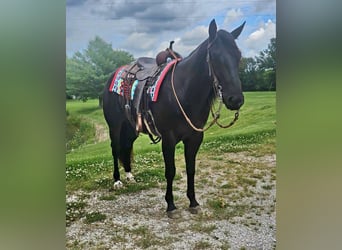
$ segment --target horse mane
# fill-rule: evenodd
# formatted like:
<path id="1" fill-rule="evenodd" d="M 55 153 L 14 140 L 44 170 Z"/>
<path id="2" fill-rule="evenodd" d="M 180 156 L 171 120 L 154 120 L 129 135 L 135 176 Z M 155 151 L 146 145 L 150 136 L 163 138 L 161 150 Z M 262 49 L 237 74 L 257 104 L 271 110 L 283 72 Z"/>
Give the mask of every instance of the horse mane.
<path id="1" fill-rule="evenodd" d="M 208 48 L 206 47 L 208 43 L 208 38 L 205 40 L 192 51 L 191 51 L 189 55 L 184 58 L 183 60 L 185 60 L 189 58 L 194 54 L 203 49 L 204 49 Z"/>

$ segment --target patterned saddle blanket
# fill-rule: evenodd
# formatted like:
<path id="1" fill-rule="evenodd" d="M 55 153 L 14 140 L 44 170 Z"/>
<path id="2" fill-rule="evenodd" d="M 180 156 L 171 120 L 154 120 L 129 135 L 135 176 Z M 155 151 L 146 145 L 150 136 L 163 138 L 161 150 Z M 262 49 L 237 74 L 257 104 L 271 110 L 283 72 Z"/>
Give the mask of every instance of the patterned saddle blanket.
<path id="1" fill-rule="evenodd" d="M 135 128 L 137 133 L 141 132 L 148 133 L 152 142 L 155 143 L 160 142 L 161 136 L 154 122 L 153 116 L 149 106 L 149 102 L 157 102 L 160 88 L 167 74 L 172 67 L 179 59 L 175 59 L 167 63 L 157 66 L 154 59 L 144 58 L 141 60 L 118 68 L 114 74 L 113 78 L 109 87 L 109 91 L 124 97 L 125 102 L 124 107 L 126 113 L 126 117 Z M 158 137 L 153 139 L 153 135 Z"/>
<path id="2" fill-rule="evenodd" d="M 132 65 L 126 65 L 119 68 L 116 71 L 109 87 L 109 91 L 114 92 L 128 99 L 133 100 L 135 96 L 135 93 L 139 84 L 145 84 L 145 80 L 148 86 L 146 94 L 147 94 L 151 101 L 155 102 L 158 100 L 158 96 L 160 88 L 166 75 L 171 68 L 177 61 L 176 59 L 161 67 L 156 67 L 154 72 L 149 68 L 151 75 L 142 80 L 139 80 L 136 75 L 140 70 L 142 71 L 145 69 L 141 69 L 136 72 L 130 72 L 130 68 L 132 68 Z"/>

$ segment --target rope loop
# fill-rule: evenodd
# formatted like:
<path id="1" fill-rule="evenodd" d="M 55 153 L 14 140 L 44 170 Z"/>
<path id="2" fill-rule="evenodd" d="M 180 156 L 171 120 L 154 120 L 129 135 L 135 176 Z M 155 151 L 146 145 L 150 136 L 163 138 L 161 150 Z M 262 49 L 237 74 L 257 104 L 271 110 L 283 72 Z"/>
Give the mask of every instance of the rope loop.
<path id="1" fill-rule="evenodd" d="M 229 124 L 225 126 L 219 123 L 218 120 L 220 117 L 220 113 L 222 106 L 222 88 L 220 84 L 219 86 L 217 79 L 214 82 L 214 87 L 216 91 L 216 95 L 218 96 L 220 101 L 218 111 L 214 112 L 212 106 L 211 109 L 210 108 L 213 119 L 210 123 L 206 128 L 197 128 L 191 121 L 189 117 L 188 117 L 181 104 L 176 93 L 174 85 L 174 73 L 178 59 L 173 66 L 173 68 L 171 78 L 171 84 L 174 95 L 178 105 L 184 117 L 188 123 L 195 131 L 200 132 L 204 132 L 206 131 L 216 123 L 219 127 L 223 128 L 227 128 L 232 126 L 238 119 L 239 115 L 239 111 L 236 111 L 235 115 L 234 120 L 229 123 Z M 216 78 L 215 76 L 214 74 L 214 78 Z"/>

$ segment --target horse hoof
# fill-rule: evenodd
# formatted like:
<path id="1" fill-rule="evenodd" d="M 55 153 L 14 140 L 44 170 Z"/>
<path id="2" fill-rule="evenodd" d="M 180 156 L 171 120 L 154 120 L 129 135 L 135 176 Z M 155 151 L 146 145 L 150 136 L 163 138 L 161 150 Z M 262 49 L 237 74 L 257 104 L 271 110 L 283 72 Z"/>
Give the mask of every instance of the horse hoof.
<path id="1" fill-rule="evenodd" d="M 197 214 L 201 212 L 201 210 L 200 206 L 197 206 L 193 207 L 189 207 L 189 210 L 191 214 Z"/>
<path id="2" fill-rule="evenodd" d="M 167 211 L 167 216 L 171 219 L 177 219 L 181 217 L 181 215 L 180 210 L 179 212 L 176 208 L 175 210 L 169 211 Z"/>
<path id="3" fill-rule="evenodd" d="M 126 175 L 126 181 L 130 183 L 136 183 L 136 182 L 133 175 L 132 176 L 131 172 L 127 172 Z"/>
<path id="4" fill-rule="evenodd" d="M 113 184 L 113 189 L 121 189 L 123 187 L 123 183 L 119 180 L 117 181 Z"/>

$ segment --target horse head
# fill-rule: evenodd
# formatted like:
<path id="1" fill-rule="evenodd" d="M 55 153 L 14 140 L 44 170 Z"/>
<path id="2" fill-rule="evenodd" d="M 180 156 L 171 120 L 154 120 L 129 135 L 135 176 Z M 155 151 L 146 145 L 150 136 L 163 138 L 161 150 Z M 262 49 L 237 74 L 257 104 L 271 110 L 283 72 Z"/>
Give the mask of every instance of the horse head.
<path id="1" fill-rule="evenodd" d="M 231 32 L 228 32 L 224 30 L 217 30 L 216 21 L 212 20 L 209 26 L 209 37 L 208 41 L 207 58 L 209 66 L 209 71 L 214 80 L 214 85 L 216 85 L 217 90 L 222 96 L 223 101 L 226 107 L 231 110 L 237 110 L 244 104 L 244 98 L 242 91 L 241 82 L 239 76 L 239 64 L 241 57 L 241 53 L 236 44 L 235 41 L 240 34 L 245 24 L 245 22 L 240 26 Z"/>

